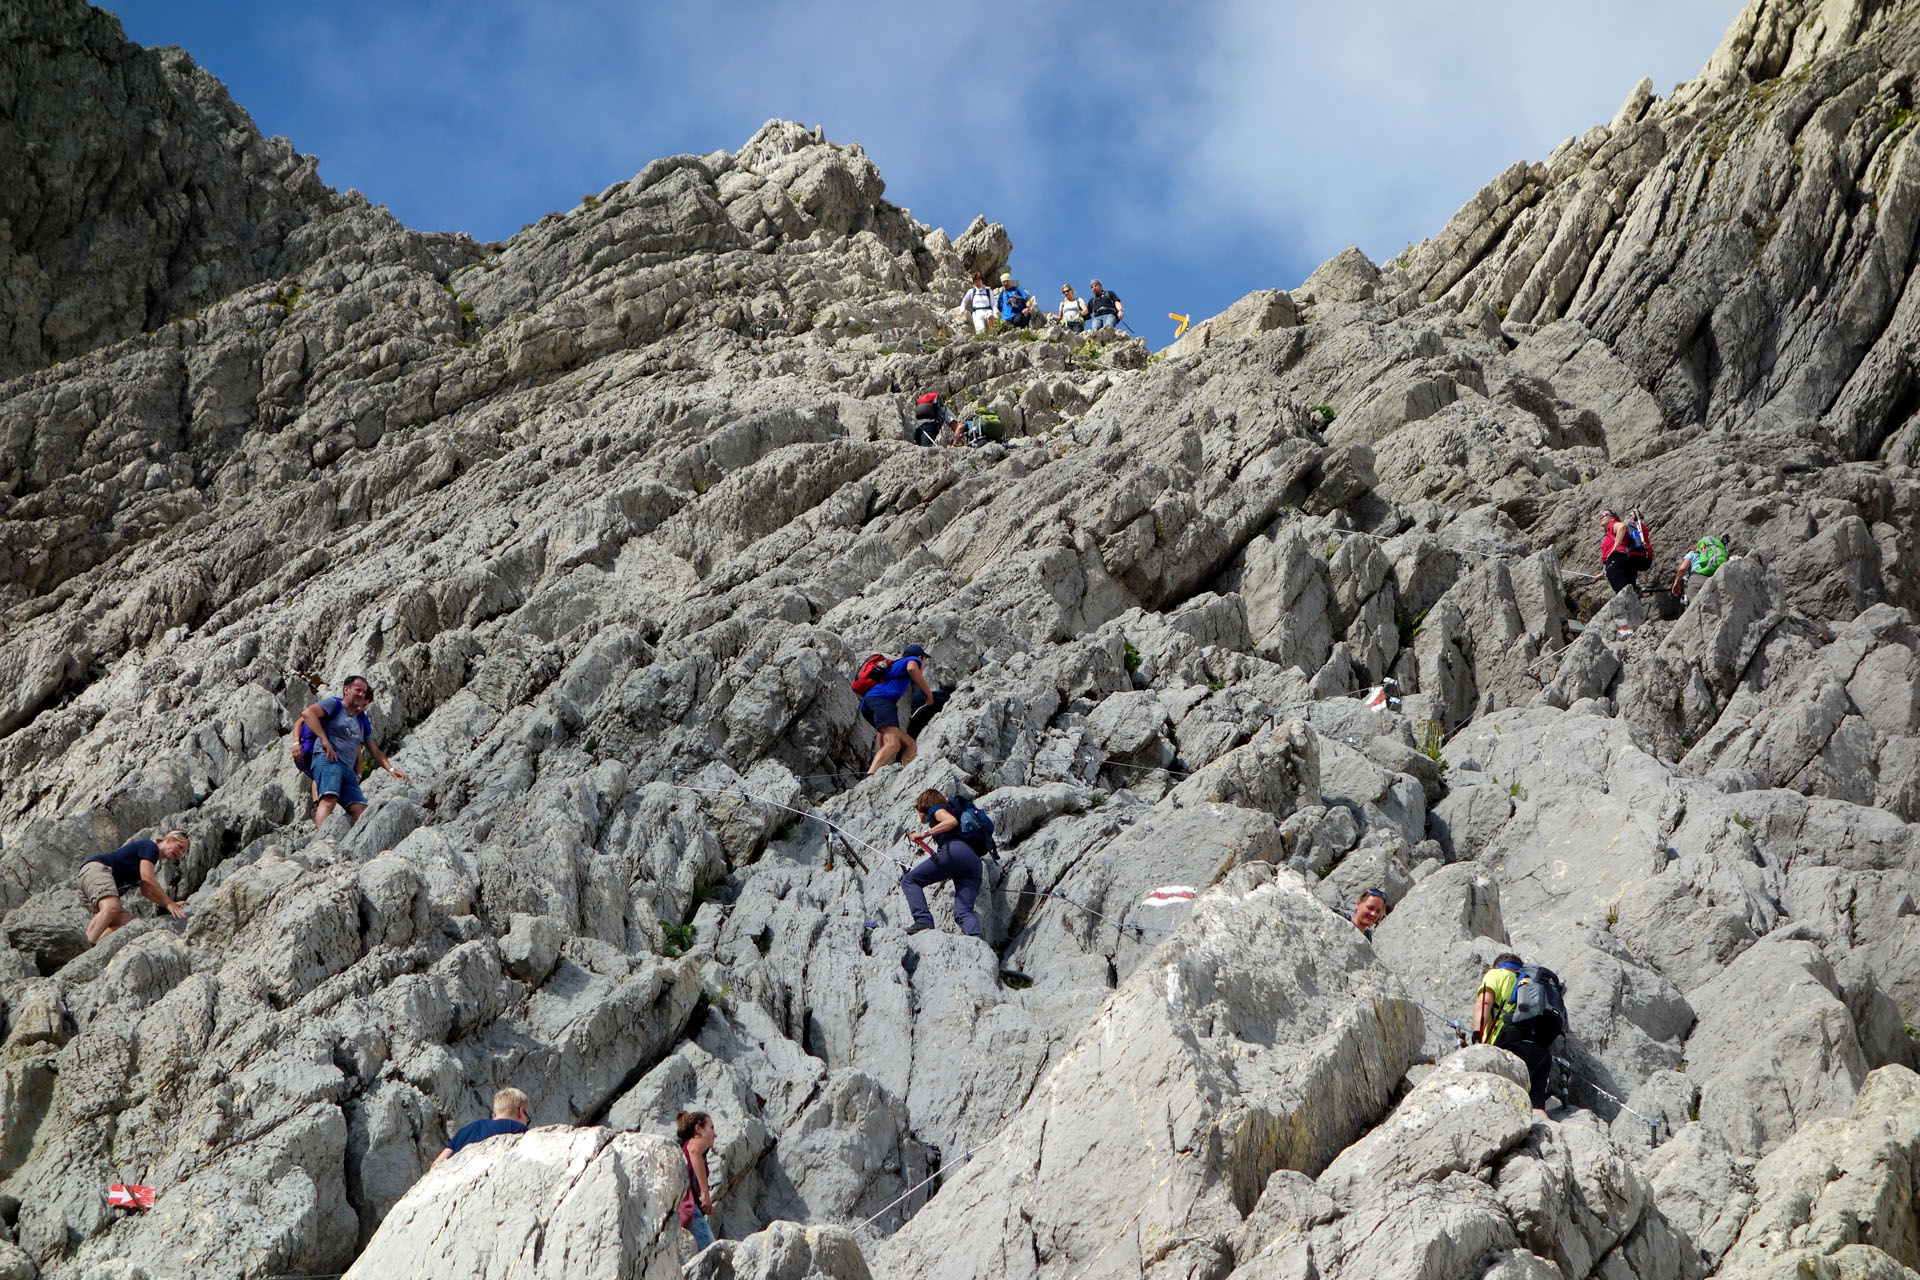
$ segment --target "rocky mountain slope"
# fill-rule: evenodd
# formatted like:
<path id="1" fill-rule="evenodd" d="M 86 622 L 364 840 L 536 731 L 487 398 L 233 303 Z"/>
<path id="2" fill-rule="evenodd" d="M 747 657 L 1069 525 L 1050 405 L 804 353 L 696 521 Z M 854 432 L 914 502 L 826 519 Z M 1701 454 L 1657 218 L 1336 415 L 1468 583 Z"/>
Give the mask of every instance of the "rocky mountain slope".
<path id="1" fill-rule="evenodd" d="M 735 151 L 669 158 L 496 246 L 419 233 L 318 181 L 179 54 L 132 49 L 100 12 L 39 0 L 0 19 L 7 93 L 58 82 L 87 112 L 13 111 L 0 136 L 35 182 L 9 189 L 0 469 L 0 1277 L 665 1276 L 680 1270 L 674 1112 L 716 1116 L 720 1245 L 687 1265 L 695 1277 L 1879 1277 L 1916 1275 L 1920 989 L 1920 507 L 1908 286 L 1919 207 L 1908 187 L 1920 4 L 1754 0 L 1699 79 L 1498 178 L 1436 237 L 1382 268 L 1350 249 L 1291 291 L 1259 290 L 1164 353 L 1053 333 L 973 340 L 947 322 L 968 273 L 1009 260 L 1006 230 L 981 219 L 954 240 L 893 205 L 864 153 L 774 121 Z M 897 867 L 921 789 L 979 794 L 1009 851 L 981 902 L 986 939 L 906 931 Z M 1530 1109 L 1516 1058 L 1453 1044 L 1482 967 L 1510 948 L 1566 977 L 1573 1025 L 1547 1117 Z M 366 816 L 315 831 L 285 744 L 298 709 L 357 671 L 370 677 L 377 735 L 410 780 L 374 775 Z M 1737 555 L 1679 614 L 1592 587 L 1597 510 L 1638 505 L 1668 563 L 1700 532 L 1726 532 Z M 89 950 L 71 880 L 90 854 L 176 824 L 194 843 L 170 874 L 191 918 L 141 917 Z M 846 681 L 862 654 L 920 641 L 951 697 L 911 765 L 862 778 L 871 742 Z M 1012 439 L 973 451 L 906 443 L 908 398 L 925 388 L 998 409 Z M 539 1133 L 428 1163 L 503 1085 L 527 1090 Z M 1370 944 L 1330 909 L 1375 884 L 1394 905 Z M 155 1185 L 150 1212 L 108 1208 L 113 1181 Z M 1356 695 L 1389 679 L 1399 704 L 1373 711 Z"/>

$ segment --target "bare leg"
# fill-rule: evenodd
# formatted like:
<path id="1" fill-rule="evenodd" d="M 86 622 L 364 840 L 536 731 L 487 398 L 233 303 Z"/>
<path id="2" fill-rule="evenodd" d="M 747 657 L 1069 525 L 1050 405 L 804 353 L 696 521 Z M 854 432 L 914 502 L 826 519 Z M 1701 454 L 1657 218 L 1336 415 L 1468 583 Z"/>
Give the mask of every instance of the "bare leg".
<path id="1" fill-rule="evenodd" d="M 121 908 L 121 900 L 117 897 L 105 897 L 100 900 L 85 932 L 90 945 L 98 942 L 106 935 L 130 922 L 132 917 Z"/>
<path id="2" fill-rule="evenodd" d="M 912 737 L 904 729 L 899 731 L 902 744 L 900 758 L 902 765 L 911 764 L 917 754 L 917 740 Z"/>
<path id="3" fill-rule="evenodd" d="M 337 797 L 327 796 L 319 800 L 316 805 L 314 815 L 314 824 L 316 832 L 320 830 L 338 805 Z"/>
<path id="4" fill-rule="evenodd" d="M 350 825 L 356 823 L 367 807 L 364 803 L 349 806 L 348 811 Z"/>
<path id="5" fill-rule="evenodd" d="M 890 726 L 880 730 L 880 744 L 867 773 L 872 774 L 892 762 L 909 740 L 899 728 Z"/>

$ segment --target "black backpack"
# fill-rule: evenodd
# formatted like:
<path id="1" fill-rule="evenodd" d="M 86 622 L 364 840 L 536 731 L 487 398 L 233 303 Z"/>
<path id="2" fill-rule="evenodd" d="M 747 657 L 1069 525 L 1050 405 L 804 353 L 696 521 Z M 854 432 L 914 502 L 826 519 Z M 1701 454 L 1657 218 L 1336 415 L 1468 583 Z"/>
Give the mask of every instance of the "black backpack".
<path id="1" fill-rule="evenodd" d="M 1564 984 L 1549 968 L 1527 964 L 1519 969 L 1511 1005 L 1504 1021 L 1504 1028 L 1536 1043 L 1550 1042 L 1564 1033 L 1568 1026 L 1564 998 Z"/>

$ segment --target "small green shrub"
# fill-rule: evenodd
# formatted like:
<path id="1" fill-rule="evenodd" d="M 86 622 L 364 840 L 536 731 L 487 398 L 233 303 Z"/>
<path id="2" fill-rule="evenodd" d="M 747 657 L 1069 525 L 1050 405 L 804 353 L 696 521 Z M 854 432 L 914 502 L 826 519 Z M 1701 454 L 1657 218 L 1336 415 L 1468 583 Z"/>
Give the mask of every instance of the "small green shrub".
<path id="1" fill-rule="evenodd" d="M 1323 425 L 1332 423 L 1335 419 L 1336 413 L 1332 406 L 1324 404 L 1311 406 L 1311 411 L 1321 417 Z"/>
<path id="2" fill-rule="evenodd" d="M 1418 636 L 1428 610 L 1422 610 L 1416 614 L 1409 614 L 1403 610 L 1396 609 L 1395 617 L 1401 648 L 1409 648 Z"/>
<path id="3" fill-rule="evenodd" d="M 1025 990 L 1034 987 L 1034 979 L 1027 975 L 1002 970 L 999 975 L 1001 982 L 1006 988 L 1014 990 Z"/>
<path id="4" fill-rule="evenodd" d="M 599 742 L 596 736 L 590 736 L 585 743 L 585 750 L 589 753 L 596 753 L 599 748 Z"/>
<path id="5" fill-rule="evenodd" d="M 1509 799 L 1524 801 L 1528 800 L 1528 791 L 1517 781 L 1509 785 Z"/>
<path id="6" fill-rule="evenodd" d="M 1223 690 L 1228 686 L 1226 680 L 1214 680 L 1209 682 L 1208 686 L 1209 692 L 1219 692 Z"/>
<path id="7" fill-rule="evenodd" d="M 1754 823 L 1753 819 L 1742 813 L 1737 813 L 1732 816 L 1732 821 L 1744 830 L 1749 832 L 1753 829 Z"/>
<path id="8" fill-rule="evenodd" d="M 696 934 L 696 927 L 692 924 L 673 924 L 663 919 L 659 921 L 663 935 L 663 954 L 670 959 L 685 954 L 693 946 Z"/>
<path id="9" fill-rule="evenodd" d="M 1107 800 L 1105 793 L 1096 791 L 1090 794 L 1086 802 L 1086 807 L 1090 809 L 1097 809 L 1103 807 Z"/>
<path id="10" fill-rule="evenodd" d="M 1123 657 L 1125 668 L 1130 674 L 1136 672 L 1141 664 L 1141 655 L 1131 641 L 1123 641 Z"/>
<path id="11" fill-rule="evenodd" d="M 469 327 L 478 327 L 477 314 L 469 300 L 461 299 L 458 304 L 459 313 L 463 324 Z"/>

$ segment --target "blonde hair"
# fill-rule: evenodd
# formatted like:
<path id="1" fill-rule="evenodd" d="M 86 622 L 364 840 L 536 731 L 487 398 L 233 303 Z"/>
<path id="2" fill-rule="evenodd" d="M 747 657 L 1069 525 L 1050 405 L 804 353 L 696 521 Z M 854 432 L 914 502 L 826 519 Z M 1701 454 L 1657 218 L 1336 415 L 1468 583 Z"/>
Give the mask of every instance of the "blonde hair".
<path id="1" fill-rule="evenodd" d="M 183 846 L 190 846 L 190 839 L 186 832 L 174 828 L 161 837 L 161 841 L 177 841 Z"/>
<path id="2" fill-rule="evenodd" d="M 515 1087 L 505 1087 L 496 1092 L 493 1099 L 493 1114 L 495 1118 L 509 1117 L 518 1114 L 522 1109 L 530 1107 L 530 1101 L 527 1094 Z"/>

